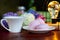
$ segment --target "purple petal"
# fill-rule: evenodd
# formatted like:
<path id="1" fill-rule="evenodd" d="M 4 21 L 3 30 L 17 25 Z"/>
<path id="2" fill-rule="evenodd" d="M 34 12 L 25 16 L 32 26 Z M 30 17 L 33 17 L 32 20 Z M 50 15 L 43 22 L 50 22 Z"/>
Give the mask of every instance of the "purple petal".
<path id="1" fill-rule="evenodd" d="M 16 13 L 14 13 L 14 16 L 18 16 L 18 14 Z"/>

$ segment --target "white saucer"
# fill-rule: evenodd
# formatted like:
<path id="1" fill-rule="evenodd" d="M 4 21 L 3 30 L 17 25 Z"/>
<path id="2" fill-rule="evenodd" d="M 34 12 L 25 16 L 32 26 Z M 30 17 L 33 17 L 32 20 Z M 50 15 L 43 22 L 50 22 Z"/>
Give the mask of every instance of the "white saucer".
<path id="1" fill-rule="evenodd" d="M 55 30 L 55 27 L 51 26 L 47 29 L 42 29 L 32 30 L 28 28 L 30 27 L 26 26 L 23 26 L 23 29 L 33 33 L 45 33 L 50 31 Z"/>

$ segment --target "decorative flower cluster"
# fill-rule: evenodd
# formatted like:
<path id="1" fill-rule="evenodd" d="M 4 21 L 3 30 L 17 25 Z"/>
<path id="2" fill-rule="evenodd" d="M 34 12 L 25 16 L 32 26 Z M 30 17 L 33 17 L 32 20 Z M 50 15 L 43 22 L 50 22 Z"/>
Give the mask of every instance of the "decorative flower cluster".
<path id="1" fill-rule="evenodd" d="M 3 17 L 10 16 L 18 16 L 18 14 L 13 12 L 8 12 L 4 14 L 3 13 Z"/>

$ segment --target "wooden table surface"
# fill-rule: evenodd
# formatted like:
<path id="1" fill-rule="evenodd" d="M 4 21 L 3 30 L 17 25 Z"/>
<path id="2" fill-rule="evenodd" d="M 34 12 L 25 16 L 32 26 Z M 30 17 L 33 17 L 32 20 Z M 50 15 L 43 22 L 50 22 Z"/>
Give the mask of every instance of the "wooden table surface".
<path id="1" fill-rule="evenodd" d="M 0 25 L 0 40 L 60 40 L 60 31 L 51 31 L 47 33 L 41 33 L 43 34 L 39 33 L 31 33 L 25 30 L 24 31 L 23 29 L 21 33 L 11 33 L 6 30 L 2 27 Z"/>
<path id="2" fill-rule="evenodd" d="M 10 33 L 6 31 L 4 32 L 0 31 L 0 40 L 60 40 L 60 31 L 53 31 L 46 33 L 42 34 L 38 33 L 30 33 L 26 31 L 22 31 L 21 33 L 17 33 L 13 34 L 15 33 Z"/>

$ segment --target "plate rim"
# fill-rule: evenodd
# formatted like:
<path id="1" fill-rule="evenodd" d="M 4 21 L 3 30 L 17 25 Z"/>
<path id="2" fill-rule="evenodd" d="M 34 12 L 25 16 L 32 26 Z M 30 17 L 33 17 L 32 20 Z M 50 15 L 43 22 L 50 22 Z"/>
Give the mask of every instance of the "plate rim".
<path id="1" fill-rule="evenodd" d="M 53 26 L 49 26 L 53 29 L 46 29 L 42 30 L 44 29 L 36 30 L 25 29 L 26 26 L 23 26 L 24 31 L 25 30 L 32 31 L 48 31 L 55 30 L 55 27 Z"/>

